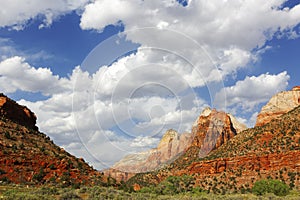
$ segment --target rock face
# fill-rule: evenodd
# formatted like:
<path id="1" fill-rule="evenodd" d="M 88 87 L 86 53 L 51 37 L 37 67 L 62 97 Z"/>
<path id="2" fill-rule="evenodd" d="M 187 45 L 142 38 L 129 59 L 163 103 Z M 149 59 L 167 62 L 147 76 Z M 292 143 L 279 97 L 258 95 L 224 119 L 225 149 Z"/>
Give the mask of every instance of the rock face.
<path id="1" fill-rule="evenodd" d="M 128 184 L 138 183 L 141 186 L 146 186 L 150 184 L 157 184 L 164 180 L 169 176 L 174 176 L 191 175 L 195 180 L 195 186 L 217 193 L 224 191 L 250 190 L 256 180 L 271 178 L 283 181 L 291 187 L 300 188 L 300 120 L 300 105 L 289 112 L 284 114 L 268 123 L 264 125 L 245 130 L 211 152 L 206 157 L 202 158 L 197 157 L 202 148 L 197 146 L 202 142 L 197 140 L 195 145 L 190 147 L 185 153 L 165 168 L 154 173 L 141 174 L 128 180 Z M 212 114 L 222 118 L 223 115 L 212 112 L 209 115 L 206 110 L 206 114 L 199 119 L 204 123 L 199 123 L 198 127 L 202 124 L 204 129 L 206 120 Z M 210 126 L 216 126 L 215 130 L 218 130 L 218 120 Z M 223 135 L 230 134 L 230 129 L 225 124 L 225 130 L 229 132 Z M 197 138 L 200 138 L 202 132 L 200 130 Z M 225 122 L 229 120 L 225 117 Z"/>
<path id="2" fill-rule="evenodd" d="M 156 148 L 145 152 L 142 152 L 126 156 L 114 165 L 111 169 L 104 171 L 105 174 L 113 177 L 118 181 L 125 181 L 136 173 L 153 171 L 166 165 L 177 158 L 189 148 L 192 146 L 202 147 L 199 156 L 205 156 L 212 150 L 227 142 L 230 138 L 234 137 L 237 133 L 246 128 L 246 126 L 238 122 L 234 117 L 223 112 L 216 111 L 206 107 L 193 125 L 192 129 L 192 133 L 186 133 L 180 134 L 174 130 L 167 130 Z"/>
<path id="3" fill-rule="evenodd" d="M 272 97 L 268 103 L 264 106 L 263 107 L 260 113 L 258 114 L 256 124 L 255 126 L 261 126 L 269 122 L 273 119 L 275 119 L 291 110 L 300 105 L 300 86 L 296 86 L 290 91 L 284 91 L 277 94 Z"/>
<path id="4" fill-rule="evenodd" d="M 144 172 L 152 171 L 156 169 L 161 167 L 169 161 L 173 159 L 186 149 L 190 144 L 190 140 L 191 134 L 185 133 L 180 135 L 176 131 L 171 129 L 171 130 L 166 131 L 160 142 L 157 147 L 148 151 L 138 153 L 125 156 L 125 157 L 111 167 L 113 169 L 106 172 L 110 175 L 118 180 L 126 179 L 127 175 L 119 173 L 114 172 L 123 172 L 128 174 Z M 114 177 L 113 174 L 118 175 Z"/>
<path id="5" fill-rule="evenodd" d="M 244 124 L 240 122 L 232 115 L 228 113 L 228 115 L 231 121 L 233 128 L 237 131 L 235 132 L 239 133 L 247 129 L 247 126 Z"/>
<path id="6" fill-rule="evenodd" d="M 37 126 L 36 125 L 36 121 L 37 119 L 34 113 L 30 111 L 27 107 L 19 105 L 14 101 L 10 99 L 6 96 L 4 94 L 0 93 L 0 117 L 8 119 L 16 123 L 27 127 L 28 128 L 36 130 L 38 130 Z"/>
<path id="7" fill-rule="evenodd" d="M 233 116 L 221 111 L 218 111 L 214 109 L 206 108 L 198 118 L 195 122 L 192 128 L 192 146 L 196 146 L 201 148 L 199 154 L 200 158 L 206 156 L 208 153 L 222 145 L 232 138 L 238 133 L 246 128 L 246 126 L 238 122 Z"/>
<path id="8" fill-rule="evenodd" d="M 296 86 L 292 88 L 292 91 L 300 91 L 300 86 Z"/>
<path id="9" fill-rule="evenodd" d="M 41 184 L 45 183 L 60 184 L 64 186 L 69 186 L 73 184 L 92 184 L 102 179 L 102 174 L 91 167 L 82 159 L 79 159 L 71 155 L 63 149 L 54 144 L 49 137 L 44 134 L 39 132 L 35 126 L 36 118 L 34 113 L 24 106 L 20 106 L 15 102 L 2 94 L 0 96 L 0 111 L 1 111 L 0 126 L 0 181 L 5 182 L 9 182 L 25 184 Z"/>

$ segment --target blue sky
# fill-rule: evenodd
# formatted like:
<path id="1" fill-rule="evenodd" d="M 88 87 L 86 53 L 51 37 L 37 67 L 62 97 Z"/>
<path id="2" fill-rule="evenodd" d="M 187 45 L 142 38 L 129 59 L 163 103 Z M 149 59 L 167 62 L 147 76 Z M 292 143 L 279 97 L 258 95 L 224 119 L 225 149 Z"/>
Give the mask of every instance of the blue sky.
<path id="1" fill-rule="evenodd" d="M 300 1 L 270 1 L 262 3 L 259 1 L 234 3 L 226 1 L 197 2 L 193 1 L 156 1 L 150 2 L 146 1 L 98 0 L 94 1 L 82 0 L 78 2 L 55 0 L 55 4 L 46 3 L 38 5 L 31 0 L 33 4 L 23 5 L 16 1 L 6 1 L 0 9 L 0 31 L 0 88 L 5 94 L 32 109 L 38 115 L 38 126 L 58 144 L 77 156 L 83 157 L 99 169 L 106 168 L 125 155 L 155 147 L 163 133 L 171 127 L 181 132 L 190 131 L 191 125 L 204 107 L 210 106 L 225 110 L 233 114 L 242 122 L 250 126 L 254 125 L 257 113 L 273 94 L 300 84 L 300 56 Z"/>

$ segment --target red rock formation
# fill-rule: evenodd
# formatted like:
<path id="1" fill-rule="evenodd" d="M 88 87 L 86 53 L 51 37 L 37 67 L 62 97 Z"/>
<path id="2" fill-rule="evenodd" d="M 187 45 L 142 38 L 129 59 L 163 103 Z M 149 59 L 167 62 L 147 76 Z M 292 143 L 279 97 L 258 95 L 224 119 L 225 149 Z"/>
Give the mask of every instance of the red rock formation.
<path id="1" fill-rule="evenodd" d="M 190 140 L 191 134 L 185 133 L 180 135 L 174 130 L 168 130 L 162 138 L 160 142 L 157 147 L 148 151 L 138 153 L 125 156 L 125 157 L 118 162 L 113 165 L 109 171 L 111 172 L 110 175 L 118 180 L 128 177 L 124 173 L 122 176 L 120 172 L 132 174 L 132 173 L 136 173 L 152 171 L 163 166 L 165 164 L 173 159 L 186 149 L 190 144 Z M 117 171 L 119 173 L 114 173 Z"/>
<path id="2" fill-rule="evenodd" d="M 273 171 L 279 170 L 285 167 L 287 168 L 291 168 L 295 170 L 300 171 L 300 161 L 299 159 L 300 155 L 300 151 L 291 151 L 291 152 L 276 154 L 278 153 L 269 154 L 260 156 L 254 155 L 239 156 L 235 157 L 227 158 L 221 158 L 207 161 L 195 162 L 187 168 L 185 172 L 181 170 L 181 173 L 194 174 L 196 173 L 210 175 L 214 174 L 218 174 L 228 170 L 236 171 L 240 168 L 242 168 L 244 172 L 248 170 L 252 171 L 259 170 Z"/>
<path id="3" fill-rule="evenodd" d="M 291 152 L 279 153 L 274 153 L 260 156 L 252 154 L 248 155 L 226 158 L 220 158 L 212 160 L 191 163 L 191 165 L 184 169 L 170 172 L 172 175 L 179 176 L 186 174 L 192 175 L 196 180 L 196 185 L 208 190 L 212 190 L 210 185 L 217 181 L 218 183 L 217 188 L 226 188 L 227 191 L 234 191 L 229 188 L 251 188 L 253 184 L 256 180 L 270 178 L 284 180 L 288 185 L 291 181 L 289 174 L 297 174 L 300 170 L 300 151 L 289 151 Z M 300 180 L 296 178 L 294 184 L 296 185 L 300 185 Z M 161 177 L 159 182 L 165 179 L 165 176 L 158 175 L 157 177 Z"/>
<path id="4" fill-rule="evenodd" d="M 261 127 L 256 127 L 245 130 L 211 152 L 204 158 L 198 158 L 200 148 L 205 144 L 204 140 L 205 130 L 207 133 L 207 127 L 216 127 L 212 130 L 218 130 L 218 123 L 222 124 L 217 120 L 211 125 L 208 119 L 211 114 L 216 115 L 214 119 L 223 118 L 220 113 L 206 112 L 206 114 L 200 117 L 198 125 L 194 126 L 196 136 L 193 145 L 184 154 L 164 169 L 154 173 L 141 174 L 132 178 L 128 181 L 129 184 L 138 183 L 142 186 L 146 186 L 149 184 L 157 184 L 164 180 L 169 176 L 179 176 L 187 174 L 191 175 L 195 178 L 196 186 L 212 191 L 222 190 L 231 191 L 231 192 L 243 189 L 250 189 L 256 180 L 269 178 L 281 180 L 290 185 L 299 188 L 300 184 L 300 125 L 300 105 L 298 107 Z M 230 128 L 225 125 L 225 132 L 230 135 Z"/>
<path id="5" fill-rule="evenodd" d="M 300 91 L 300 86 L 294 86 L 292 89 L 292 91 Z"/>
<path id="6" fill-rule="evenodd" d="M 102 174 L 91 167 L 82 159 L 79 159 L 71 155 L 64 150 L 54 144 L 45 134 L 38 132 L 36 125 L 35 127 L 36 118 L 34 113 L 24 106 L 20 106 L 15 102 L 2 94 L 0 96 L 0 113 L 1 111 L 0 125 L 0 181 L 5 182 L 11 181 L 15 183 L 30 184 L 39 184 L 48 183 L 69 185 L 77 183 L 88 184 L 93 184 L 102 180 Z"/>
<path id="7" fill-rule="evenodd" d="M 210 108 L 206 108 L 202 113 L 194 124 L 192 128 L 192 146 L 200 147 L 199 157 L 204 157 L 211 151 L 217 148 L 235 136 L 239 132 L 235 128 L 233 122 L 232 124 L 232 119 L 229 115 L 224 112 L 215 110 L 215 109 L 211 110 Z M 239 128 L 246 126 L 239 125 Z M 235 125 L 237 125 L 237 121 L 235 119 Z"/>
<path id="8" fill-rule="evenodd" d="M 36 119 L 37 119 L 34 113 L 30 111 L 27 107 L 19 105 L 14 101 L 10 99 L 1 93 L 0 94 L 0 116 L 3 118 L 5 118 L 10 120 L 16 123 L 27 127 L 31 129 L 38 130 L 37 126 L 36 125 Z"/>
<path id="9" fill-rule="evenodd" d="M 269 122 L 273 119 L 275 119 L 288 112 L 296 107 L 300 105 L 300 86 L 296 86 L 290 91 L 284 91 L 277 94 L 272 97 L 268 103 L 264 106 L 263 107 L 260 113 L 258 114 L 256 124 L 255 126 L 261 126 Z"/>
<path id="10" fill-rule="evenodd" d="M 136 173 L 132 173 L 126 172 L 111 168 L 101 171 L 103 172 L 105 177 L 111 177 L 113 178 L 118 182 L 124 181 L 125 182 L 129 179 L 135 175 L 136 175 Z"/>
<path id="11" fill-rule="evenodd" d="M 162 167 L 174 160 L 192 146 L 196 146 L 201 147 L 200 154 L 199 156 L 202 157 L 208 154 L 212 150 L 227 142 L 228 140 L 236 135 L 238 131 L 244 130 L 246 126 L 238 122 L 233 116 L 229 115 L 224 112 L 220 112 L 206 108 L 201 114 L 195 122 L 192 129 L 192 134 L 188 133 L 179 134 L 174 130 L 169 130 L 165 133 L 157 147 L 148 151 L 134 154 L 126 156 L 111 167 L 111 169 L 105 171 L 104 173 L 116 179 L 117 181 L 126 180 L 136 173 L 153 171 Z"/>

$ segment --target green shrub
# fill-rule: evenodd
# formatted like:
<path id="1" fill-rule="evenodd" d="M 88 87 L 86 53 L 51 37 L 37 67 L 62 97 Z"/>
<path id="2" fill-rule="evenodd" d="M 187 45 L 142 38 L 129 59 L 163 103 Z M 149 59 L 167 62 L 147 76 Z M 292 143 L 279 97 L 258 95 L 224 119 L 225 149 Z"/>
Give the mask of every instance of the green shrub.
<path id="1" fill-rule="evenodd" d="M 7 139 L 11 139 L 11 136 L 9 132 L 5 132 L 5 138 Z"/>
<path id="2" fill-rule="evenodd" d="M 58 189 L 54 187 L 41 187 L 43 188 L 39 188 L 36 192 L 37 194 L 44 195 L 58 195 L 59 193 Z"/>
<path id="3" fill-rule="evenodd" d="M 37 182 L 42 183 L 43 181 L 44 176 L 45 178 L 45 173 L 43 168 L 40 168 L 40 169 L 39 173 L 33 175 L 33 176 L 32 180 Z"/>
<path id="4" fill-rule="evenodd" d="M 55 170 L 56 168 L 54 164 L 53 163 L 48 167 L 52 170 Z"/>
<path id="5" fill-rule="evenodd" d="M 270 179 L 266 180 L 262 180 L 256 181 L 252 189 L 252 192 L 257 195 L 262 195 L 266 193 L 272 193 L 278 196 L 286 196 L 289 192 L 289 186 L 286 184 L 278 180 L 275 180 Z"/>
<path id="6" fill-rule="evenodd" d="M 203 194 L 207 194 L 208 192 L 202 188 L 198 186 L 194 188 L 193 188 L 191 192 L 194 194 L 199 195 Z"/>
<path id="7" fill-rule="evenodd" d="M 0 182 L 7 183 L 11 183 L 10 179 L 6 177 L 2 177 L 0 180 Z"/>
<path id="8" fill-rule="evenodd" d="M 155 188 L 151 186 L 149 187 L 145 187 L 141 188 L 138 192 L 143 193 L 155 193 Z"/>
<path id="9" fill-rule="evenodd" d="M 194 179 L 192 176 L 186 175 L 182 175 L 184 176 L 170 176 L 165 180 L 160 183 L 155 189 L 156 193 L 159 194 L 177 194 L 192 191 L 194 184 Z"/>
<path id="10" fill-rule="evenodd" d="M 4 170 L 0 169 L 0 175 L 6 174 L 6 172 Z"/>
<path id="11" fill-rule="evenodd" d="M 59 200 L 81 200 L 82 198 L 75 193 L 76 192 L 71 191 L 66 193 L 65 193 L 60 196 Z"/>

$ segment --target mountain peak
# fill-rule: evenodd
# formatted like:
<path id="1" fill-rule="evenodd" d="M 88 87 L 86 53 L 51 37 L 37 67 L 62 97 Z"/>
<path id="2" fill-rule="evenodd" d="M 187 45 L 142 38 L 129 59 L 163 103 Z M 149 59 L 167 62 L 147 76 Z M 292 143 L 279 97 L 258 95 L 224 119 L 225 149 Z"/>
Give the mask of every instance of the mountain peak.
<path id="1" fill-rule="evenodd" d="M 300 86 L 294 86 L 292 89 L 292 91 L 300 91 Z"/>
<path id="2" fill-rule="evenodd" d="M 189 149 L 196 145 L 200 150 L 201 148 L 200 154 L 196 156 L 206 155 L 207 153 L 223 144 L 236 135 L 239 131 L 243 130 L 247 127 L 240 123 L 231 115 L 229 115 L 222 111 L 219 111 L 206 107 L 201 113 L 193 125 L 192 129 L 192 133 L 184 133 L 180 134 L 176 131 L 172 129 L 166 131 L 158 145 L 157 148 L 144 152 L 126 156 L 118 162 L 110 169 L 104 172 L 108 175 L 112 176 L 118 180 L 125 180 L 135 173 L 152 171 L 160 168 L 173 161 Z M 130 176 L 127 175 L 131 172 Z M 128 173 L 121 173 L 126 172 Z"/>
<path id="3" fill-rule="evenodd" d="M 178 140 L 179 139 L 179 135 L 178 132 L 172 129 L 168 129 L 170 130 L 167 130 L 165 134 L 164 134 L 157 147 L 159 149 L 163 148 L 166 144 L 167 145 L 174 140 Z"/>
<path id="4" fill-rule="evenodd" d="M 2 93 L 0 93 L 0 117 L 8 119 L 18 124 L 34 130 L 38 130 L 38 126 L 37 128 L 36 123 L 37 118 L 35 114 L 25 106 L 22 106 L 18 104 L 14 101 L 6 96 Z"/>
<path id="5" fill-rule="evenodd" d="M 288 112 L 296 107 L 300 105 L 300 86 L 294 86 L 292 90 L 288 91 L 285 91 L 278 93 L 272 97 L 266 105 L 262 107 L 261 111 L 258 115 L 257 117 L 256 126 L 261 126 L 269 122 L 274 119 L 275 119 Z"/>
<path id="6" fill-rule="evenodd" d="M 209 107 L 205 107 L 201 113 L 197 118 L 193 124 L 193 128 L 194 126 L 198 126 L 196 125 L 198 124 L 201 117 L 206 117 L 210 115 L 212 111 L 213 110 Z"/>

